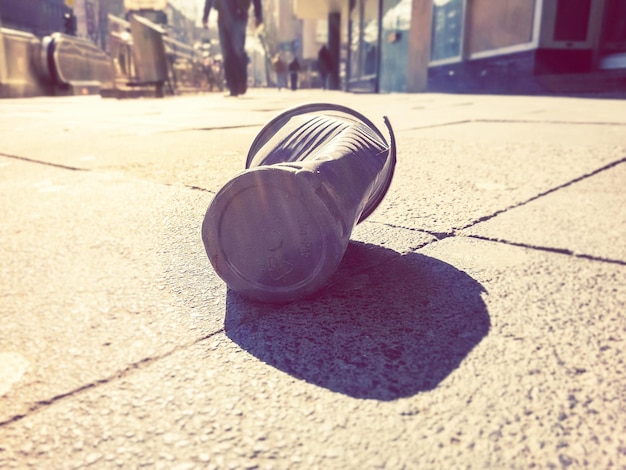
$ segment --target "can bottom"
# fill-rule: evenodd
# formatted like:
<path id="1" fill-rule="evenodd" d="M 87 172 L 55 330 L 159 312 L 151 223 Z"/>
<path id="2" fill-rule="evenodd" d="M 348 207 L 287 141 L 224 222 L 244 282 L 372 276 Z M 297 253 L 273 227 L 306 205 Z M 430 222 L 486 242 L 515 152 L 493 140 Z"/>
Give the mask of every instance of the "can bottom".
<path id="1" fill-rule="evenodd" d="M 266 302 L 287 302 L 311 295 L 325 284 L 335 271 L 341 260 L 348 242 L 341 224 L 327 197 L 322 197 L 311 181 L 298 173 L 297 169 L 275 165 L 248 170 L 234 178 L 220 190 L 208 208 L 202 227 L 202 237 L 208 257 L 218 275 L 234 290 L 247 297 Z"/>

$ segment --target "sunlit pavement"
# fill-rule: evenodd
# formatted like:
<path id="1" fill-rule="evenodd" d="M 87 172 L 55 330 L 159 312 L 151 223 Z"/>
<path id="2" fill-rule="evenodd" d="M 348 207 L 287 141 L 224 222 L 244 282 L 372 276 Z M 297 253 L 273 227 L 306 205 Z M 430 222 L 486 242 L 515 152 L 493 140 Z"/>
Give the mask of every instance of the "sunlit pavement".
<path id="1" fill-rule="evenodd" d="M 254 89 L 237 99 L 216 94 L 122 101 L 97 97 L 45 98 L 0 101 L 0 320 L 0 468 L 255 468 L 527 468 L 531 467 L 618 468 L 626 467 L 626 190 L 626 101 L 612 99 L 424 94 L 354 94 L 308 90 Z M 327 288 L 311 299 L 281 306 L 252 303 L 227 290 L 210 266 L 200 239 L 200 226 L 212 195 L 243 168 L 249 145 L 264 124 L 287 107 L 321 101 L 352 106 L 381 126 L 385 114 L 394 126 L 399 158 L 393 183 L 382 205 L 355 230 L 343 263 Z"/>

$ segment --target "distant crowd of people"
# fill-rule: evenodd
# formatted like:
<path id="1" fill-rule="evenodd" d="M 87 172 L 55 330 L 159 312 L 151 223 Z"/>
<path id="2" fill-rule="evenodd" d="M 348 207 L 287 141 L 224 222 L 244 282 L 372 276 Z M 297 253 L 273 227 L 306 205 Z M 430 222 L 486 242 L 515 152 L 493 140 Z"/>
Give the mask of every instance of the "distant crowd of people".
<path id="1" fill-rule="evenodd" d="M 278 89 L 287 88 L 287 77 L 289 77 L 289 87 L 294 91 L 298 90 L 299 74 L 301 70 L 301 66 L 296 56 L 287 64 L 282 60 L 280 53 L 276 53 L 272 61 L 272 67 L 276 75 L 276 84 Z"/>
<path id="2" fill-rule="evenodd" d="M 215 8 L 218 13 L 218 30 L 222 56 L 222 65 L 224 77 L 230 96 L 238 96 L 246 93 L 248 84 L 247 69 L 249 60 L 245 50 L 246 31 L 251 3 L 254 8 L 255 27 L 259 27 L 263 22 L 261 0 L 205 0 L 204 11 L 202 20 L 204 28 L 208 28 L 208 19 L 211 9 Z M 299 76 L 302 69 L 297 57 L 293 58 L 288 64 L 283 60 L 280 53 L 276 53 L 271 60 L 273 70 L 276 76 L 276 85 L 279 90 L 289 87 L 294 91 L 298 89 L 299 83 Z M 329 88 L 328 80 L 335 67 L 332 55 L 325 44 L 319 51 L 317 65 L 323 89 Z"/>
<path id="3" fill-rule="evenodd" d="M 272 68 L 276 76 L 276 85 L 279 90 L 290 87 L 294 91 L 298 89 L 299 75 L 302 69 L 297 57 L 295 57 L 287 64 L 282 58 L 281 53 L 276 53 L 272 59 Z M 329 83 L 329 78 L 334 68 L 332 56 L 326 45 L 324 45 L 319 49 L 316 67 L 320 76 L 322 89 L 326 89 L 330 88 Z M 288 76 L 289 78 L 289 86 L 288 83 Z"/>

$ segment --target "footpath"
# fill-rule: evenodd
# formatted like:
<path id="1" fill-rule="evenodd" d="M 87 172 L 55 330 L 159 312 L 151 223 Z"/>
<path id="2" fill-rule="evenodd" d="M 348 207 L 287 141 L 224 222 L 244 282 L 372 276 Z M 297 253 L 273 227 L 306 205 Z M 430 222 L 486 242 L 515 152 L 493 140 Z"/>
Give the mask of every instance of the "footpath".
<path id="1" fill-rule="evenodd" d="M 626 468 L 626 99 L 428 94 L 354 94 L 316 90 L 253 89 L 237 100 L 214 94 L 120 101 L 93 96 L 0 100 L 0 468 L 312 469 L 575 468 Z M 257 304 L 232 293 L 210 267 L 200 236 L 201 221 L 214 194 L 244 167 L 248 148 L 263 125 L 286 108 L 310 102 L 329 102 L 354 107 L 383 129 L 382 118 L 387 115 L 395 131 L 399 154 L 393 182 L 380 207 L 355 229 L 343 262 L 327 288 L 313 298 L 284 305 Z"/>

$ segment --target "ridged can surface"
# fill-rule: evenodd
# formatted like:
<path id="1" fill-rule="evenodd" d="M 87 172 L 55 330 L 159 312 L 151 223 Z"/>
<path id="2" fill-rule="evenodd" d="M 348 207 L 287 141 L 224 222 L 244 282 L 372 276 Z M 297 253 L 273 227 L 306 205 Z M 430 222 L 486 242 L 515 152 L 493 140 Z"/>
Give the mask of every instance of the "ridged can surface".
<path id="1" fill-rule="evenodd" d="M 210 261 L 219 276 L 234 290 L 247 297 L 266 302 L 288 302 L 309 296 L 325 285 L 340 263 L 355 225 L 371 214 L 387 193 L 395 166 L 395 140 L 387 120 L 391 144 L 387 143 L 382 133 L 366 118 L 352 109 L 330 104 L 312 104 L 288 110 L 269 122 L 258 135 L 251 146 L 246 162 L 246 170 L 229 181 L 217 194 L 207 210 L 202 229 L 203 241 Z"/>

